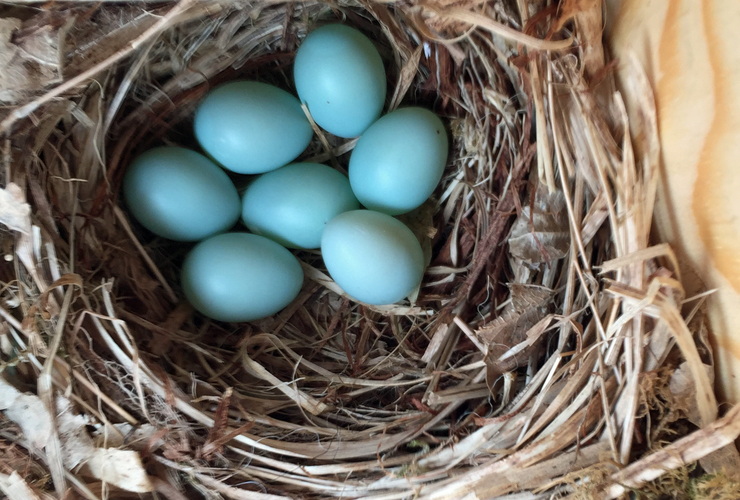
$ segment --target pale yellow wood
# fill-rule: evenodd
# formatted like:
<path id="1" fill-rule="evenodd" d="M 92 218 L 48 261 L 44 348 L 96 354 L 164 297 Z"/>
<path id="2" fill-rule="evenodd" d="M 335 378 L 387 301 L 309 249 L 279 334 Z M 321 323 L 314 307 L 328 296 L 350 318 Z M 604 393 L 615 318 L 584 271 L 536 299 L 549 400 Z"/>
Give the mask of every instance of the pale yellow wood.
<path id="1" fill-rule="evenodd" d="M 655 91 L 662 153 L 662 180 L 656 212 L 656 228 L 661 239 L 673 244 L 687 278 L 687 293 L 694 293 L 703 288 L 717 288 L 718 292 L 709 299 L 709 320 L 718 368 L 718 386 L 722 399 L 733 402 L 740 402 L 740 0 L 607 0 L 607 37 L 612 54 L 625 62 L 633 52 L 643 65 Z M 630 65 L 620 63 L 617 70 L 618 77 L 623 78 Z M 630 107 L 630 95 L 624 97 Z"/>

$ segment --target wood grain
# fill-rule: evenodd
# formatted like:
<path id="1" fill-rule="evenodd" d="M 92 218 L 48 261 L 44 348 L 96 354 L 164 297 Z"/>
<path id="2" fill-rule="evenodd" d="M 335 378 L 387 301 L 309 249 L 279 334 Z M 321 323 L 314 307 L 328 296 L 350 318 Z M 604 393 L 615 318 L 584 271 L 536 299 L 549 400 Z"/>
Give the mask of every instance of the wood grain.
<path id="1" fill-rule="evenodd" d="M 704 288 L 718 288 L 717 292 L 708 301 L 710 327 L 718 365 L 718 387 L 722 400 L 740 402 L 740 246 L 740 49 L 740 2 L 721 0 L 607 0 L 607 36 L 612 54 L 624 62 L 634 53 L 644 67 L 655 91 L 662 155 L 662 179 L 656 211 L 656 229 L 661 240 L 671 243 L 678 254 L 689 296 Z M 617 67 L 618 80 L 623 78 L 629 66 L 620 62 Z M 632 96 L 624 95 L 629 110 Z"/>

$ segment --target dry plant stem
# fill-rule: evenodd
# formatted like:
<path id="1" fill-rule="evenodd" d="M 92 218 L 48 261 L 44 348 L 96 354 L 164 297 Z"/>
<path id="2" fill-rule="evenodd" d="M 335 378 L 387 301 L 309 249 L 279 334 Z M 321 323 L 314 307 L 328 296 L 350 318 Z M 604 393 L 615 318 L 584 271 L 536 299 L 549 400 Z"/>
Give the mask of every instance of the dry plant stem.
<path id="1" fill-rule="evenodd" d="M 135 62 L 131 67 L 123 81 L 121 83 L 107 111 L 103 127 L 103 131 L 108 131 L 120 107 L 128 94 L 135 77 L 141 70 L 146 63 L 152 46 L 157 42 L 153 36 L 142 49 Z"/>
<path id="2" fill-rule="evenodd" d="M 672 268 L 671 271 L 675 273 L 679 282 L 680 280 L 680 269 L 676 255 L 670 246 L 665 243 L 652 246 L 648 248 L 636 251 L 628 255 L 609 260 L 599 266 L 600 274 L 604 274 L 621 268 L 651 260 L 661 258 L 667 258 L 671 264 Z"/>
<path id="3" fill-rule="evenodd" d="M 244 353 L 242 356 L 242 361 L 247 372 L 269 383 L 274 387 L 282 392 L 311 414 L 318 415 L 327 411 L 328 407 L 324 404 L 289 385 L 283 383 L 278 378 L 274 376 L 260 364 L 255 362 Z"/>
<path id="4" fill-rule="evenodd" d="M 353 150 L 356 145 L 358 139 L 352 139 L 339 146 L 324 153 L 319 154 L 308 158 L 303 161 L 307 162 L 322 163 L 331 159 L 345 154 Z"/>
<path id="5" fill-rule="evenodd" d="M 538 172 L 540 181 L 544 180 L 550 193 L 554 193 L 556 189 L 552 157 L 545 110 L 543 94 L 543 87 L 540 75 L 540 54 L 536 52 L 525 52 L 531 59 L 529 63 L 531 90 L 531 94 L 534 100 L 535 110 L 537 142 L 537 156 Z M 523 24 L 526 25 L 529 20 L 529 0 L 519 0 L 518 5 Z"/>
<path id="6" fill-rule="evenodd" d="M 530 63 L 530 68 L 532 87 L 532 91 L 534 99 L 537 125 L 538 170 L 540 174 L 540 178 L 544 177 L 547 186 L 550 193 L 554 193 L 556 189 L 551 149 L 549 140 L 547 122 L 541 80 L 539 73 L 539 58 L 535 56 Z"/>
<path id="7" fill-rule="evenodd" d="M 74 287 L 69 285 L 65 294 L 54 337 L 50 346 L 49 355 L 44 363 L 42 371 L 38 378 L 38 393 L 52 418 L 56 415 L 52 385 L 52 372 L 56 355 L 61 343 L 62 337 Z M 56 425 L 52 425 L 52 435 L 46 447 L 46 451 L 51 472 L 57 494 L 60 498 L 65 494 L 66 486 L 65 470 L 63 465 L 61 445 L 57 431 Z"/>
<path id="8" fill-rule="evenodd" d="M 589 0 L 582 5 L 582 9 L 575 14 L 575 22 L 581 43 L 581 49 L 583 52 L 583 64 L 586 75 L 590 80 L 602 70 L 604 66 L 604 47 L 602 41 L 603 30 L 602 9 L 602 2 L 599 0 Z"/>
<path id="9" fill-rule="evenodd" d="M 64 470 L 64 474 L 65 478 L 81 495 L 89 500 L 102 500 L 96 496 L 80 478 L 68 471 Z M 31 449 L 31 445 L 22 440 L 19 440 L 11 434 L 4 431 L 0 431 L 0 437 L 8 441 L 18 445 L 30 451 Z M 34 454 L 43 462 L 48 464 L 48 459 L 47 455 L 39 450 L 34 450 Z"/>
<path id="10" fill-rule="evenodd" d="M 40 500 L 37 494 L 30 488 L 25 480 L 14 470 L 10 475 L 0 473 L 0 491 L 10 500 Z"/>
<path id="11" fill-rule="evenodd" d="M 301 107 L 314 132 L 319 139 L 325 151 L 324 155 L 329 155 L 328 159 L 331 163 L 333 168 L 339 171 L 344 175 L 348 174 L 347 170 L 340 166 L 336 158 L 333 153 L 333 151 L 329 144 L 324 131 L 315 123 L 309 110 L 305 103 L 301 103 Z"/>
<path id="12" fill-rule="evenodd" d="M 52 382 L 61 390 L 65 391 L 69 389 L 69 384 L 58 376 L 61 373 L 71 374 L 75 379 L 93 395 L 108 406 L 131 425 L 136 425 L 138 422 L 131 414 L 122 408 L 98 387 L 90 381 L 81 373 L 76 369 L 72 367 L 63 359 L 58 354 L 54 359 L 54 363 L 57 365 L 53 372 Z M 26 333 L 16 319 L 8 314 L 4 309 L 0 308 L 0 314 L 17 330 L 21 332 Z M 35 356 L 31 354 L 29 358 L 37 367 L 41 371 L 44 365 L 39 362 Z M 82 311 L 81 318 L 86 314 L 96 315 L 87 311 Z M 19 342 L 20 349 L 26 349 L 25 345 Z"/>
<path id="13" fill-rule="evenodd" d="M 740 435 L 740 405 L 736 405 L 723 417 L 654 453 L 646 456 L 611 476 L 612 485 L 607 488 L 603 498 L 610 499 L 618 498 L 630 488 L 636 488 L 659 477 L 666 472 L 696 461 L 721 448 L 734 442 Z"/>
<path id="14" fill-rule="evenodd" d="M 427 5 L 423 9 L 438 16 L 442 16 L 448 19 L 467 23 L 486 30 L 507 40 L 521 44 L 529 48 L 546 51 L 555 51 L 567 49 L 572 45 L 573 41 L 572 37 L 565 40 L 555 41 L 547 41 L 532 37 L 495 21 L 488 17 L 464 8 L 458 8 L 440 9 Z"/>
<path id="15" fill-rule="evenodd" d="M 388 110 L 390 112 L 394 110 L 398 107 L 408 91 L 416 76 L 422 52 L 422 48 L 420 45 L 413 53 L 401 70 L 399 76 L 399 80 L 395 88 Z"/>
<path id="16" fill-rule="evenodd" d="M 642 96 L 645 137 L 632 135 L 619 95 L 601 95 L 581 73 L 588 58 L 580 48 L 601 43 L 597 30 L 549 30 L 563 19 L 550 0 L 493 0 L 487 3 L 422 3 L 208 2 L 194 1 L 151 10 L 149 4 L 101 4 L 76 19 L 65 43 L 92 61 L 51 95 L 8 110 L 3 132 L 13 131 L 2 150 L 6 170 L 26 181 L 31 212 L 15 248 L 15 258 L 3 268 L 0 340 L 3 376 L 17 376 L 19 384 L 37 384 L 46 401 L 54 391 L 64 391 L 80 416 L 103 432 L 100 438 L 125 452 L 147 454 L 157 494 L 180 500 L 179 481 L 202 493 L 240 500 L 363 498 L 373 500 L 501 498 L 539 500 L 563 493 L 598 460 L 639 457 L 638 430 L 654 441 L 677 441 L 686 431 L 674 423 L 641 415 L 642 401 L 669 388 L 645 386 L 655 372 L 671 372 L 682 352 L 697 381 L 697 407 L 710 419 L 712 398 L 695 332 L 679 309 L 683 299 L 675 256 L 667 245 L 648 246 L 658 157 L 654 102 L 640 78 L 630 85 Z M 449 119 L 451 159 L 437 194 L 407 220 L 433 258 L 414 305 L 369 306 L 351 301 L 328 275 L 317 251 L 297 252 L 307 279 L 299 296 L 280 315 L 247 325 L 207 321 L 177 299 L 170 283 L 184 249 L 162 240 L 138 241 L 115 200 L 129 156 L 160 141 L 189 146 L 189 118 L 198 100 L 212 87 L 233 78 L 252 78 L 289 86 L 290 61 L 302 38 L 320 22 L 347 22 L 368 34 L 391 62 L 389 106 L 428 105 Z M 490 392 L 485 380 L 493 360 L 484 357 L 492 346 L 478 336 L 517 302 L 504 284 L 552 289 L 541 318 L 496 348 L 495 365 L 515 361 Z M 325 136 L 312 142 L 304 157 L 341 166 L 356 143 Z M 534 239 L 531 264 L 514 255 L 506 228 L 527 209 Z M 38 16 L 13 37 L 16 46 L 50 31 L 43 23 L 66 16 L 68 6 L 57 2 L 38 7 Z M 67 484 L 90 500 L 134 498 L 132 493 L 77 481 L 62 468 Z M 535 217 L 553 216 L 563 259 L 550 258 Z M 57 288 L 71 268 L 82 278 L 83 294 L 72 301 L 68 282 Z M 538 192 L 554 191 L 566 209 L 540 206 Z M 568 1 L 568 20 L 597 1 Z M 524 33 L 523 22 L 546 33 L 546 41 Z M 39 490 L 41 498 L 60 482 L 55 477 Z M 636 159 L 629 137 L 647 154 Z M 99 83 L 79 79 L 94 74 L 105 76 Z M 99 56 L 83 50 L 99 42 Z M 104 31 L 132 31 L 117 38 Z"/>
<path id="17" fill-rule="evenodd" d="M 82 84 L 125 58 L 150 39 L 158 35 L 172 25 L 174 19 L 197 2 L 199 0 L 182 0 L 173 6 L 171 10 L 138 38 L 132 41 L 124 48 L 77 76 L 63 83 L 32 102 L 14 110 L 0 124 L 0 135 L 7 134 L 15 122 L 28 116 L 41 106 Z"/>
<path id="18" fill-rule="evenodd" d="M 620 232 L 625 242 L 626 251 L 630 254 L 643 250 L 647 244 L 641 224 L 643 218 L 640 212 L 643 196 L 639 196 L 642 183 L 638 179 L 626 116 L 624 122 L 623 155 L 622 161 L 618 168 L 618 175 L 622 177 L 624 188 L 618 193 L 617 202 L 620 218 L 624 222 Z M 624 325 L 625 338 L 626 370 L 633 372 L 627 374 L 628 383 L 617 405 L 617 419 L 623 419 L 622 443 L 620 449 L 620 461 L 628 464 L 631 451 L 638 403 L 638 385 L 642 369 L 643 331 L 643 319 L 641 315 L 636 315 L 631 322 Z M 624 272 L 623 280 L 641 290 L 644 286 L 645 275 L 643 263 L 637 263 L 618 271 L 618 276 Z"/>
<path id="19" fill-rule="evenodd" d="M 289 497 L 281 496 L 250 491 L 235 487 L 229 486 L 209 476 L 195 472 L 193 475 L 205 485 L 211 488 L 217 492 L 225 496 L 234 500 L 289 500 Z"/>
<path id="20" fill-rule="evenodd" d="M 673 334 L 684 356 L 689 364 L 692 375 L 697 386 L 696 397 L 698 409 L 702 419 L 702 424 L 715 421 L 717 413 L 717 401 L 707 374 L 696 347 L 692 335 L 676 307 L 667 302 L 667 300 L 658 293 L 660 283 L 654 282 L 655 293 L 651 295 L 638 292 L 624 285 L 613 283 L 607 289 L 608 293 L 638 301 L 636 308 L 644 311 L 648 316 L 664 321 Z"/>
<path id="21" fill-rule="evenodd" d="M 126 233 L 132 241 L 149 268 L 157 279 L 164 289 L 169 299 L 172 303 L 176 303 L 179 301 L 176 295 L 156 265 L 152 260 L 145 249 L 138 240 L 134 233 L 124 213 L 118 206 L 114 206 L 113 209 L 115 216 L 124 229 Z"/>

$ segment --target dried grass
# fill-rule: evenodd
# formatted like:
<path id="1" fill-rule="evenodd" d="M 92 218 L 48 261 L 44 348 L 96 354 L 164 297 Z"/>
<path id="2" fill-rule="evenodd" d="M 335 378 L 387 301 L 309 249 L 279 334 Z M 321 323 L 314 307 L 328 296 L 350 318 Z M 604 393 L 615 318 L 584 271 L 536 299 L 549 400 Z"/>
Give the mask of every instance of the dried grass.
<path id="1" fill-rule="evenodd" d="M 0 7 L 0 15 L 22 30 L 0 33 L 0 42 L 55 48 L 54 66 L 41 73 L 38 58 L 20 50 L 9 63 L 33 81 L 0 110 L 2 248 L 0 328 L 0 409 L 1 485 L 15 487 L 11 500 L 63 496 L 69 489 L 90 500 L 149 492 L 174 500 L 198 496 L 264 500 L 284 498 L 458 499 L 575 497 L 618 497 L 727 445 L 740 434 L 737 407 L 718 420 L 711 375 L 712 358 L 696 308 L 686 308 L 679 270 L 669 246 L 649 241 L 659 159 L 654 101 L 639 66 L 625 90 L 642 96 L 640 136 L 632 138 L 624 106 L 603 58 L 600 2 L 496 1 L 340 2 L 204 2 L 184 0 L 176 4 L 45 4 L 39 7 Z M 349 301 L 328 276 L 317 252 L 298 252 L 308 279 L 299 297 L 276 317 L 249 324 L 213 323 L 179 300 L 177 267 L 188 248 L 149 236 L 117 204 L 122 175 L 132 156 L 160 142 L 194 146 L 189 119 L 198 100 L 216 83 L 248 77 L 290 88 L 290 63 L 299 41 L 318 23 L 340 19 L 374 37 L 389 67 L 390 107 L 412 102 L 432 108 L 449 121 L 454 153 L 440 188 L 429 204 L 403 218 L 421 240 L 431 264 L 412 302 L 376 308 Z M 343 167 L 355 143 L 327 136 L 312 143 L 305 157 Z M 694 485 L 698 489 L 723 492 L 706 498 L 730 498 L 715 478 Z M 19 431 L 52 422 L 40 440 Z M 30 414 L 18 401 L 23 392 L 41 410 Z"/>

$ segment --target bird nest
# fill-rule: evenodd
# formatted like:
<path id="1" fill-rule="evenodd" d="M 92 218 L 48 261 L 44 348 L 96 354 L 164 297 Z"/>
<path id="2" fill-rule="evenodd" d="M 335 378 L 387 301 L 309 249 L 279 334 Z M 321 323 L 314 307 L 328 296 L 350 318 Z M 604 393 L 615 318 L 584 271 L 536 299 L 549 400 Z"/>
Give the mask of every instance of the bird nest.
<path id="1" fill-rule="evenodd" d="M 281 498 L 462 499 L 505 498 L 613 498 L 654 485 L 658 476 L 720 450 L 740 433 L 735 409 L 719 420 L 701 297 L 684 297 L 678 265 L 670 248 L 649 239 L 660 162 L 655 110 L 649 85 L 636 65 L 623 91 L 643 96 L 636 114 L 641 134 L 634 135 L 601 40 L 601 2 L 492 1 L 181 1 L 177 3 L 85 4 L 54 2 L 40 6 L 0 6 L 0 123 L 2 244 L 0 330 L 0 487 L 11 500 L 41 499 L 69 493 L 92 500 L 145 495 L 270 500 Z M 120 202 L 121 179 L 132 156 L 161 143 L 195 147 L 191 118 L 198 101 L 216 84 L 235 79 L 260 80 L 292 91 L 291 67 L 296 48 L 309 31 L 326 22 L 343 22 L 372 37 L 386 63 L 389 90 L 386 111 L 407 103 L 431 108 L 448 122 L 453 150 L 442 182 L 429 203 L 402 218 L 420 239 L 430 263 L 419 291 L 407 302 L 379 308 L 354 302 L 329 278 L 318 251 L 296 251 L 306 276 L 302 292 L 283 312 L 262 321 L 236 324 L 214 322 L 193 311 L 179 291 L 178 268 L 189 245 L 157 239 L 133 222 Z M 318 133 L 301 159 L 344 167 L 355 142 Z M 726 498 L 739 497 L 727 481 L 703 480 L 702 485 L 719 483 Z"/>

